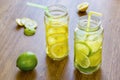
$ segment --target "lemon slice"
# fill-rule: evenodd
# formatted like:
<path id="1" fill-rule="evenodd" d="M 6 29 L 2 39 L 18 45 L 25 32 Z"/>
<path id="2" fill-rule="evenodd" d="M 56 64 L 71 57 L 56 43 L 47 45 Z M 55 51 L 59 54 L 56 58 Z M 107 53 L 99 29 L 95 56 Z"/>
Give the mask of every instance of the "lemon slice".
<path id="1" fill-rule="evenodd" d="M 88 57 L 84 54 L 77 52 L 76 55 L 76 59 L 75 57 L 76 61 L 75 59 L 76 63 L 77 63 L 83 68 L 88 68 L 90 66 L 90 62 Z"/>
<path id="2" fill-rule="evenodd" d="M 61 58 L 65 57 L 68 53 L 68 47 L 67 49 L 68 45 L 65 43 L 59 43 L 52 45 L 50 49 L 50 52 L 54 58 Z"/>
<path id="3" fill-rule="evenodd" d="M 89 55 L 90 51 L 89 47 L 85 44 L 83 43 L 79 43 L 81 42 L 77 43 L 76 44 L 76 52 L 83 53 L 81 54 Z"/>
<path id="4" fill-rule="evenodd" d="M 49 40 L 47 40 L 49 45 L 52 45 L 56 43 L 63 42 L 67 41 L 67 35 L 65 34 L 53 34 L 49 36 L 48 37 L 47 39 Z"/>
<path id="5" fill-rule="evenodd" d="M 95 53 L 89 57 L 90 62 L 90 66 L 93 67 L 99 65 L 101 63 L 102 55 L 101 56 L 102 50 L 101 49 L 99 50 Z"/>
<path id="6" fill-rule="evenodd" d="M 25 25 L 21 23 L 21 19 L 16 19 L 16 23 L 20 26 L 24 26 Z"/>
<path id="7" fill-rule="evenodd" d="M 83 12 L 84 12 L 88 9 L 89 3 L 88 2 L 84 2 L 82 3 L 77 6 L 78 11 Z"/>

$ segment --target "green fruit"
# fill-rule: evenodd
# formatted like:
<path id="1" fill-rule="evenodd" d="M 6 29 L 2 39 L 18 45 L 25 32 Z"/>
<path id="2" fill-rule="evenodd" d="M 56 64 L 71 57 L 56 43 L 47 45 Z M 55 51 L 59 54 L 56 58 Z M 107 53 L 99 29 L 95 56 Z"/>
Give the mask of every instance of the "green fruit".
<path id="1" fill-rule="evenodd" d="M 90 51 L 90 49 L 85 43 L 77 42 L 76 45 L 76 52 L 83 53 L 81 54 L 89 55 Z"/>
<path id="2" fill-rule="evenodd" d="M 32 70 L 36 67 L 37 63 L 37 58 L 35 54 L 31 52 L 25 52 L 21 54 L 20 54 L 18 58 L 17 57 L 16 65 L 20 70 L 24 71 L 28 71 Z"/>
<path id="3" fill-rule="evenodd" d="M 102 50 L 101 49 L 99 50 L 89 57 L 90 62 L 90 66 L 93 67 L 99 65 L 101 63 L 102 55 L 101 56 Z"/>
<path id="4" fill-rule="evenodd" d="M 32 28 L 28 28 L 24 29 L 24 34 L 27 36 L 31 36 L 35 34 L 36 30 Z"/>
<path id="5" fill-rule="evenodd" d="M 82 68 L 88 68 L 90 66 L 90 62 L 88 57 L 84 54 L 80 53 L 76 53 L 76 58 L 75 62 L 79 64 Z"/>

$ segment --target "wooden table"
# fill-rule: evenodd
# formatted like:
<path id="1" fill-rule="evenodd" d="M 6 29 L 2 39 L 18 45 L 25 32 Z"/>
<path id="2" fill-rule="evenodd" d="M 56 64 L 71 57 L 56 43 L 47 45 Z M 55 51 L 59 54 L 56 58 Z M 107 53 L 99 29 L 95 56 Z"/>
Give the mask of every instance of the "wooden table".
<path id="1" fill-rule="evenodd" d="M 45 48 L 45 35 L 44 16 L 44 12 L 43 10 L 27 6 L 26 3 L 29 0 L 0 0 L 0 80 L 120 80 L 120 21 L 120 0 L 87 0 L 90 4 L 88 11 L 95 11 L 103 13 L 103 18 L 102 18 L 104 30 L 104 36 L 103 53 L 103 57 L 101 69 L 91 75 L 84 75 L 78 72 L 74 67 L 73 62 L 74 52 L 73 47 L 74 43 L 73 42 L 74 32 L 77 22 L 79 15 L 78 17 L 76 6 L 83 1 L 81 0 L 30 0 L 31 2 L 38 3 L 44 5 L 49 5 L 58 3 L 61 4 L 65 5 L 68 9 L 70 17 L 69 36 L 69 45 L 70 47 L 69 56 L 65 59 L 61 61 L 52 61 L 50 58 L 46 57 Z M 37 56 L 39 61 L 37 66 L 35 70 L 30 72 L 21 72 L 16 66 L 16 60 L 19 54 L 26 51 L 30 51 L 35 52 Z M 21 28 L 17 27 L 17 25 L 15 21 L 16 18 L 21 18 L 23 17 L 28 17 L 33 19 L 37 21 L 39 25 L 36 33 L 34 36 L 28 37 L 23 34 L 23 28 Z"/>

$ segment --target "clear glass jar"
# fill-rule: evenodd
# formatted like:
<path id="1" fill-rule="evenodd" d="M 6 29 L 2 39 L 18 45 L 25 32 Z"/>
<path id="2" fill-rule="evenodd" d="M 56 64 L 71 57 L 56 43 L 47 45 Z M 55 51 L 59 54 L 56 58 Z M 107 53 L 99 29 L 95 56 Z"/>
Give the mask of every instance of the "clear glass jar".
<path id="1" fill-rule="evenodd" d="M 86 16 L 82 16 L 84 17 L 81 17 L 78 23 L 78 25 L 76 29 L 75 28 L 74 37 L 74 66 L 82 73 L 86 74 L 90 74 L 98 70 L 101 64 L 102 60 L 102 50 L 103 34 L 103 28 L 101 24 L 101 20 L 98 17 L 94 16 L 91 17 L 90 26 L 88 29 L 87 25 L 88 21 L 88 17 Z"/>
<path id="2" fill-rule="evenodd" d="M 68 54 L 68 28 L 69 18 L 68 13 L 66 7 L 65 7 L 62 5 L 53 5 L 48 7 L 49 12 L 45 12 L 44 23 L 45 21 L 46 31 L 46 52 L 48 56 L 54 60 L 60 60 L 67 56 Z"/>

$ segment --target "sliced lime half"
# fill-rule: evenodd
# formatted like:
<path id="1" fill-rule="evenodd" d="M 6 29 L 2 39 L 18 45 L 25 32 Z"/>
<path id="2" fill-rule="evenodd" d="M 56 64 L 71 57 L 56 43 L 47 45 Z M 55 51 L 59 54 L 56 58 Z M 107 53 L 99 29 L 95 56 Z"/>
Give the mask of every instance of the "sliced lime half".
<path id="1" fill-rule="evenodd" d="M 75 62 L 79 64 L 82 68 L 88 68 L 90 66 L 90 62 L 88 57 L 84 54 L 78 52 L 77 54 L 76 52 L 76 55 Z"/>
<path id="2" fill-rule="evenodd" d="M 90 48 L 84 43 L 77 42 L 75 45 L 76 49 L 76 52 L 83 53 L 81 54 L 89 55 L 90 51 Z"/>

